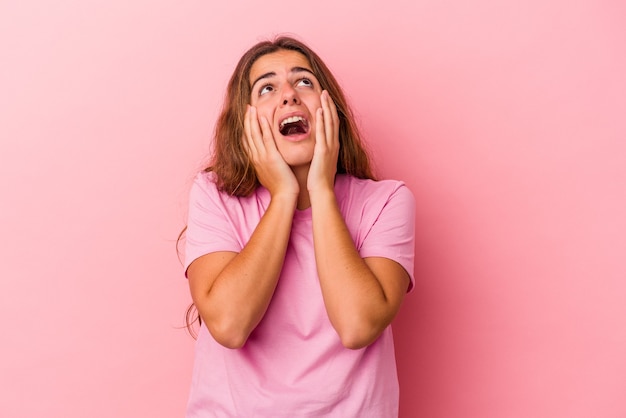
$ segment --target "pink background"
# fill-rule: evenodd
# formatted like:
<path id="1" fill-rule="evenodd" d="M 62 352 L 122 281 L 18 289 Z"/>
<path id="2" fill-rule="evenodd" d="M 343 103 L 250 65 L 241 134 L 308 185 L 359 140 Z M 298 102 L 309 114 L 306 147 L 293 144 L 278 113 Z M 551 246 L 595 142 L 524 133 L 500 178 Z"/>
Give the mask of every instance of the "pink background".
<path id="1" fill-rule="evenodd" d="M 0 2 L 0 387 L 0 417 L 110 418 L 115 417 L 181 417 L 185 408 L 194 343 L 180 327 L 190 298 L 173 243 L 184 224 L 189 181 L 202 164 L 227 80 L 240 54 L 259 39 L 280 32 L 296 33 L 322 55 L 347 90 L 375 156 L 381 176 L 405 179 L 417 198 L 417 284 L 395 323 L 400 379 L 402 417 L 535 418 L 626 417 L 626 133 L 626 8 L 620 0 L 433 1 L 367 0 L 300 2 L 69 0 L 45 1 L 20 0 Z"/>

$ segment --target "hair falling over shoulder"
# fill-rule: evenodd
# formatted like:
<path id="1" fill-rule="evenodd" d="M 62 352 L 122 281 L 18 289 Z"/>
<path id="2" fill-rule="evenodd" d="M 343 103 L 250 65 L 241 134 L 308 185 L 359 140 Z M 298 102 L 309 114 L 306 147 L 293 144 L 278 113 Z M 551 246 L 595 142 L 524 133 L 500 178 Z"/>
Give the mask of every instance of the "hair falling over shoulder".
<path id="1" fill-rule="evenodd" d="M 251 86 L 249 78 L 252 66 L 260 57 L 281 50 L 287 50 L 299 52 L 307 58 L 315 75 L 320 83 L 321 88 L 328 91 L 336 106 L 339 119 L 339 137 L 340 147 L 337 165 L 337 174 L 348 174 L 358 178 L 375 179 L 368 154 L 366 150 L 352 112 L 341 87 L 329 69 L 319 56 L 304 43 L 292 37 L 280 36 L 275 39 L 259 42 L 247 51 L 240 59 L 227 85 L 223 106 L 215 127 L 213 139 L 213 148 L 209 166 L 204 169 L 215 173 L 218 189 L 233 196 L 248 196 L 260 185 L 244 144 L 244 119 L 247 106 L 250 102 Z M 195 322 L 202 323 L 193 304 L 187 309 L 186 318 L 187 328 L 192 336 L 197 337 L 194 327 Z"/>

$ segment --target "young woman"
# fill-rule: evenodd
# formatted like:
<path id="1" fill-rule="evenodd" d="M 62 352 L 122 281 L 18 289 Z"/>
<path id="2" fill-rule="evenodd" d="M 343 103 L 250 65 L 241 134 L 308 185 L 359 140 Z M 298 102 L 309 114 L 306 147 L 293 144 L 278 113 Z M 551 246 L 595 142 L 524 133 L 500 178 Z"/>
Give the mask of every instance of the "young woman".
<path id="1" fill-rule="evenodd" d="M 255 45 L 242 56 L 228 85 L 225 103 L 216 128 L 211 166 L 196 177 L 191 192 L 186 242 L 185 265 L 193 301 L 201 320 L 187 417 L 393 417 L 398 415 L 398 383 L 390 324 L 412 284 L 414 249 L 414 200 L 409 190 L 399 181 L 375 181 L 353 117 L 340 86 L 322 60 L 305 44 L 287 36 Z"/>

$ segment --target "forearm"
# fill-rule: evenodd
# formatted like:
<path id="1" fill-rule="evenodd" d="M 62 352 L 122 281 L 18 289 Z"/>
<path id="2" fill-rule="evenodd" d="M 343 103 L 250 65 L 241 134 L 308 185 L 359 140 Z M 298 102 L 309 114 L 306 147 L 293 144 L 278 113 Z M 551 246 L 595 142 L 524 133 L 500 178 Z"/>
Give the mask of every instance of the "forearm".
<path id="1" fill-rule="evenodd" d="M 249 240 L 240 253 L 236 254 L 215 277 L 213 283 L 202 292 L 200 297 L 194 299 L 201 316 L 212 335 L 223 345 L 234 348 L 242 346 L 264 315 L 273 295 L 282 267 L 288 243 L 295 206 L 295 199 L 285 199 L 277 198 L 272 200 L 269 206 Z"/>
<path id="2" fill-rule="evenodd" d="M 376 276 L 361 257 L 358 252 L 343 218 L 339 210 L 335 196 L 331 190 L 312 195 L 313 231 L 316 261 L 323 296 L 329 319 L 346 347 L 359 348 L 367 345 L 374 341 L 389 324 L 397 312 L 397 304 L 387 298 L 384 288 Z"/>

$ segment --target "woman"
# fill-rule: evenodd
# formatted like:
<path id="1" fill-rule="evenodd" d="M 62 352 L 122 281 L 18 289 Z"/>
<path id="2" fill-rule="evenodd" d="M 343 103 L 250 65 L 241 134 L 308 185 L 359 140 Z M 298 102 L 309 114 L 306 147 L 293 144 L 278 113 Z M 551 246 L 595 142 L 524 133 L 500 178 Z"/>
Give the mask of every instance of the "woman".
<path id="1" fill-rule="evenodd" d="M 307 46 L 293 38 L 283 37 L 257 44 L 243 55 L 228 85 L 226 100 L 216 128 L 212 165 L 196 177 L 191 192 L 186 244 L 186 271 L 193 301 L 203 324 L 199 332 L 187 417 L 392 417 L 398 415 L 398 385 L 390 325 L 413 281 L 414 201 L 410 191 L 398 181 L 374 181 L 360 137 L 342 90 L 322 60 Z"/>

